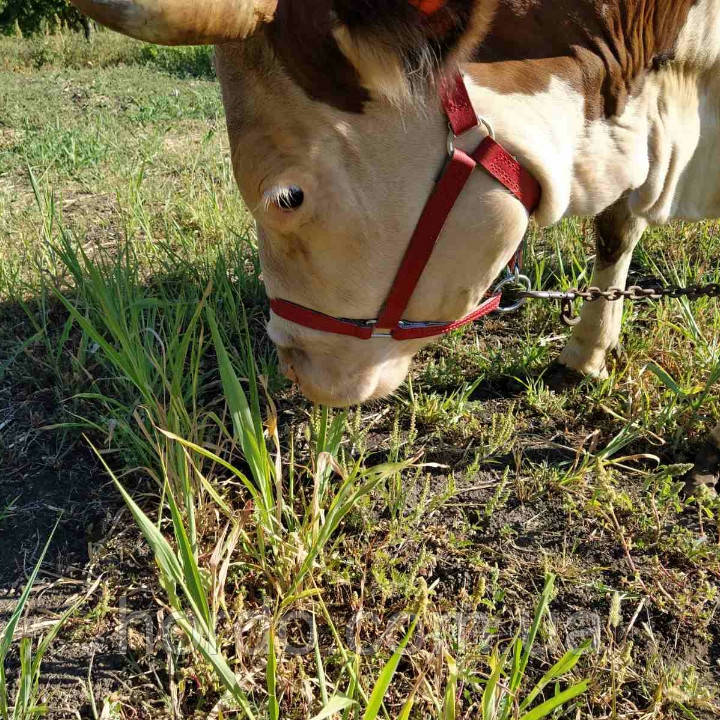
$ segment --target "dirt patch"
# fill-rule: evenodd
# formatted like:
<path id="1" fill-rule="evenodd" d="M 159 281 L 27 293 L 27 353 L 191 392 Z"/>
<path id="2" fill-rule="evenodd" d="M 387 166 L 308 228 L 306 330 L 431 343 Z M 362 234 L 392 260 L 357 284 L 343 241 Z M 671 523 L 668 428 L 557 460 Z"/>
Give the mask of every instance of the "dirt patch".
<path id="1" fill-rule="evenodd" d="M 3 541 L 0 545 L 0 587 L 11 587 L 29 573 L 57 521 L 58 527 L 47 562 L 58 576 L 76 576 L 87 561 L 87 532 L 92 525 L 105 515 L 103 503 L 107 494 L 103 487 L 107 481 L 98 471 L 97 464 L 75 439 L 69 439 L 62 431 L 42 429 L 49 421 L 60 420 L 61 412 L 52 391 L 23 392 L 22 388 L 10 387 L 0 389 L 0 466 L 0 495 L 7 506 L 2 526 Z"/>
<path id="2" fill-rule="evenodd" d="M 46 373 L 40 346 L 31 346 L 15 360 L 0 350 L 0 368 L 8 368 L 0 380 L 0 627 L 7 622 L 50 535 L 56 529 L 18 634 L 39 639 L 73 603 L 84 597 L 102 572 L 93 565 L 119 502 L 107 489 L 107 476 L 77 430 L 47 427 L 72 420 L 64 411 L 60 393 Z M 90 670 L 94 691 L 101 700 L 123 684 L 116 671 L 128 663 L 111 638 L 114 623 L 84 621 L 102 602 L 102 583 L 85 600 L 50 649 L 43 664 L 44 698 L 52 708 L 50 718 L 93 717 L 86 684 Z M 0 321 L 6 338 L 19 317 L 16 308 L 0 311 Z M 18 658 L 12 654 L 8 663 L 11 684 Z M 5 342 L 4 347 L 17 351 L 17 344 Z"/>

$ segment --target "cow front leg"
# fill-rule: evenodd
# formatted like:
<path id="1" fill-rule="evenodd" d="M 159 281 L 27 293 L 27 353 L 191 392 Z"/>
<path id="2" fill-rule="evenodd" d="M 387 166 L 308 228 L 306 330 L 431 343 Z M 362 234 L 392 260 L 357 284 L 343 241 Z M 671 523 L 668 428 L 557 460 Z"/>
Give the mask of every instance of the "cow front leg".
<path id="1" fill-rule="evenodd" d="M 618 346 L 621 328 L 623 301 L 609 302 L 601 299 L 593 302 L 586 302 L 582 309 L 580 323 L 576 326 L 570 339 L 559 358 L 561 364 L 581 374 L 600 378 L 607 377 L 606 362 L 606 353 Z M 612 206 L 596 218 L 597 254 L 592 285 L 604 290 L 613 287 L 625 288 L 634 249 L 647 227 L 647 222 L 633 215 L 628 206 L 627 202 L 623 200 Z"/>

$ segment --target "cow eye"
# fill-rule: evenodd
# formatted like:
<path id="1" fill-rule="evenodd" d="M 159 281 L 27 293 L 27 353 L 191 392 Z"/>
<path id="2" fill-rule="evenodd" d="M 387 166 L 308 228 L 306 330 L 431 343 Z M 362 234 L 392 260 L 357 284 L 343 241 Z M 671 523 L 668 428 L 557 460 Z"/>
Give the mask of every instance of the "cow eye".
<path id="1" fill-rule="evenodd" d="M 299 186 L 291 186 L 287 188 L 284 188 L 278 193 L 276 202 L 278 207 L 283 210 L 288 211 L 297 210 L 303 205 L 305 198 L 304 192 Z"/>

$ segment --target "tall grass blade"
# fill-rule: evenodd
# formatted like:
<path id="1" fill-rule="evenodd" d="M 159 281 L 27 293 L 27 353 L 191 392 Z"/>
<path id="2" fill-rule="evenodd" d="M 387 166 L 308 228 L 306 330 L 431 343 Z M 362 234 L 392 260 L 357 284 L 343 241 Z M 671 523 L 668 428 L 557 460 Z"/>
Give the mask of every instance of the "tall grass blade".
<path id="1" fill-rule="evenodd" d="M 5 673 L 5 669 L 4 658 L 0 657 L 0 717 L 3 720 L 8 720 L 9 716 L 8 697 L 7 681 Z"/>
<path id="2" fill-rule="evenodd" d="M 491 656 L 490 661 L 491 674 L 483 690 L 482 703 L 482 716 L 483 720 L 494 720 L 496 715 L 495 713 L 496 705 L 496 693 L 503 670 L 505 668 L 510 648 L 501 656 L 498 655 L 498 651 L 494 650 Z"/>
<path id="3" fill-rule="evenodd" d="M 184 576 L 183 567 L 169 544 L 160 531 L 133 500 L 115 476 L 100 453 L 90 443 L 131 512 L 152 550 L 159 569 L 159 579 L 168 596 L 173 612 L 173 620 L 186 634 L 194 646 L 212 666 L 220 680 L 238 703 L 249 720 L 255 720 L 247 697 L 242 690 L 236 677 L 216 644 L 214 628 L 208 627 L 203 610 L 208 601 L 199 604 L 195 597 L 196 588 L 190 589 Z M 194 614 L 192 622 L 182 608 L 182 604 L 177 592 L 178 587 L 182 590 L 185 599 Z M 184 554 L 195 562 L 186 535 Z M 200 631 L 194 626 L 193 621 L 199 624 Z"/>
<path id="4" fill-rule="evenodd" d="M 443 711 L 443 720 L 455 720 L 456 716 L 456 704 L 458 677 L 458 670 L 456 661 L 450 656 L 446 654 L 446 662 L 448 666 L 448 679 L 445 693 Z"/>
<path id="5" fill-rule="evenodd" d="M 409 628 L 403 639 L 398 647 L 384 667 L 380 674 L 371 694 L 365 711 L 363 716 L 363 720 L 375 720 L 378 716 L 384 698 L 389 688 L 401 659 L 409 642 L 414 634 L 420 616 L 416 614 L 413 619 Z"/>
<path id="6" fill-rule="evenodd" d="M 157 527 L 134 501 L 116 477 L 96 448 L 90 443 L 128 507 L 134 519 L 152 549 L 159 571 L 159 577 L 161 584 L 168 595 L 171 606 L 175 608 L 181 608 L 182 604 L 177 592 L 180 587 L 196 621 L 202 623 L 203 630 L 208 637 L 214 637 L 213 629 L 206 624 L 210 613 L 207 609 L 207 598 L 201 602 L 198 597 L 202 581 L 194 577 L 193 565 L 197 569 L 186 535 L 178 541 L 184 546 L 180 551 L 187 560 L 190 574 L 189 586 L 184 567 L 168 542 Z"/>
<path id="7" fill-rule="evenodd" d="M 326 513 L 325 518 L 310 548 L 287 593 L 292 595 L 304 580 L 324 546 L 347 514 L 355 507 L 361 498 L 368 495 L 382 482 L 387 478 L 409 467 L 413 463 L 409 462 L 381 465 L 361 473 L 359 477 L 350 476 L 341 486 Z M 360 478 L 369 478 L 358 487 L 356 484 Z"/>
<path id="8" fill-rule="evenodd" d="M 405 703 L 397 720 L 410 720 L 410 715 L 414 706 L 415 698 L 415 694 L 414 691 Z"/>
<path id="9" fill-rule="evenodd" d="M 29 597 L 49 547 L 59 524 L 61 518 L 58 518 L 22 593 L 8 622 L 0 636 L 0 714 L 4 720 L 8 720 L 9 716 L 8 692 L 5 665 L 6 659 L 12 645 L 16 629 L 28 603 Z M 27 671 L 22 671 L 25 663 L 25 653 L 31 650 L 30 639 L 24 638 L 20 647 L 21 666 L 20 685 L 18 691 L 19 698 L 24 697 L 29 690 L 27 684 L 31 681 L 32 671 L 32 664 L 31 655 Z M 15 704 L 14 717 L 18 712 L 18 707 L 23 707 L 22 700 L 18 699 Z"/>
<path id="10" fill-rule="evenodd" d="M 209 636 L 214 636 L 213 624 L 206 589 L 203 583 L 195 555 L 170 486 L 167 482 L 166 496 L 171 512 L 173 529 L 182 565 L 183 577 L 192 601 L 193 607 L 199 611 L 205 628 Z"/>
<path id="11" fill-rule="evenodd" d="M 232 365 L 220 333 L 214 313 L 211 309 L 207 308 L 207 316 L 216 350 L 222 384 L 232 418 L 234 430 L 262 498 L 265 512 L 271 515 L 274 505 L 272 494 L 271 476 L 273 467 L 263 434 L 261 417 L 259 417 L 259 406 L 254 402 L 254 412 L 252 411 L 246 395 Z M 254 383 L 254 361 L 251 353 L 248 361 L 251 365 L 251 387 Z"/>
<path id="12" fill-rule="evenodd" d="M 19 685 L 16 695 L 13 717 L 18 720 L 25 720 L 33 710 L 32 705 L 32 690 L 33 686 L 32 663 L 32 641 L 30 637 L 26 637 L 21 640 L 19 649 L 20 665 Z M 42 711 L 39 707 L 37 711 Z"/>
<path id="13" fill-rule="evenodd" d="M 17 626 L 26 606 L 31 592 L 49 547 L 59 524 L 60 520 L 58 519 L 46 543 L 34 568 L 10 618 L 0 638 L 0 663 L 3 663 L 8 653 L 12 643 Z"/>
<path id="14" fill-rule="evenodd" d="M 665 386 L 678 396 L 685 397 L 686 393 L 666 370 L 656 363 L 650 362 L 646 367 L 646 369 L 653 373 Z"/>
<path id="15" fill-rule="evenodd" d="M 175 622 L 185 633 L 190 639 L 193 645 L 203 656 L 215 671 L 216 675 L 238 704 L 249 720 L 255 720 L 255 716 L 248 699 L 241 687 L 236 676 L 223 656 L 221 651 L 197 630 L 183 613 L 177 611 L 172 615 Z"/>
<path id="16" fill-rule="evenodd" d="M 549 716 L 557 710 L 580 695 L 586 692 L 588 688 L 588 681 L 583 681 L 554 696 L 549 700 L 543 703 L 527 713 L 521 716 L 520 720 L 540 720 Z"/>
<path id="17" fill-rule="evenodd" d="M 568 651 L 559 661 L 552 666 L 523 701 L 520 706 L 520 712 L 524 712 L 534 701 L 541 692 L 551 683 L 559 679 L 572 671 L 579 661 L 589 646 L 589 642 L 585 642 L 580 648 Z"/>
<path id="18" fill-rule="evenodd" d="M 323 706 L 327 706 L 329 702 L 328 692 L 324 665 L 320 648 L 319 634 L 317 628 L 315 614 L 312 615 L 313 624 L 314 654 L 316 665 L 319 685 Z"/>
<path id="19" fill-rule="evenodd" d="M 512 695 L 515 695 L 524 676 L 539 629 L 544 616 L 550 604 L 554 590 L 555 576 L 552 574 L 548 574 L 543 591 L 537 606 L 534 618 L 524 645 L 522 656 L 518 666 L 516 667 L 510 682 L 510 691 Z"/>
<path id="20" fill-rule="evenodd" d="M 169 439 L 174 441 L 219 465 L 232 473 L 235 478 L 241 482 L 243 486 L 247 489 L 256 505 L 262 507 L 263 504 L 257 488 L 249 478 L 230 463 L 214 453 L 192 442 L 182 438 L 174 433 L 158 428 L 159 432 Z"/>
<path id="21" fill-rule="evenodd" d="M 268 695 L 268 713 L 270 720 L 279 720 L 279 707 L 277 695 L 277 664 L 275 634 L 275 629 L 271 625 L 268 635 L 268 660 L 266 670 L 266 683 Z"/>

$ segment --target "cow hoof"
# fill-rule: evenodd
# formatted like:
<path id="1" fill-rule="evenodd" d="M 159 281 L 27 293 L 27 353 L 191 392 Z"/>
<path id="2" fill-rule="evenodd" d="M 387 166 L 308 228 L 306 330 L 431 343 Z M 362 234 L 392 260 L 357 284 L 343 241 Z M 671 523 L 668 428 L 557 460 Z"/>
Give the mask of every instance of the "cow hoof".
<path id="1" fill-rule="evenodd" d="M 550 364 L 542 376 L 544 384 L 550 389 L 559 392 L 573 388 L 588 380 L 588 376 L 569 367 L 556 360 Z"/>
<path id="2" fill-rule="evenodd" d="M 720 481 L 720 449 L 713 441 L 708 441 L 696 457 L 694 467 L 685 478 L 685 493 L 688 495 L 716 497 Z"/>
<path id="3" fill-rule="evenodd" d="M 563 365 L 585 376 L 601 380 L 607 379 L 609 375 L 606 364 L 607 348 L 597 348 L 587 349 L 572 337 L 559 356 L 558 361 Z"/>

